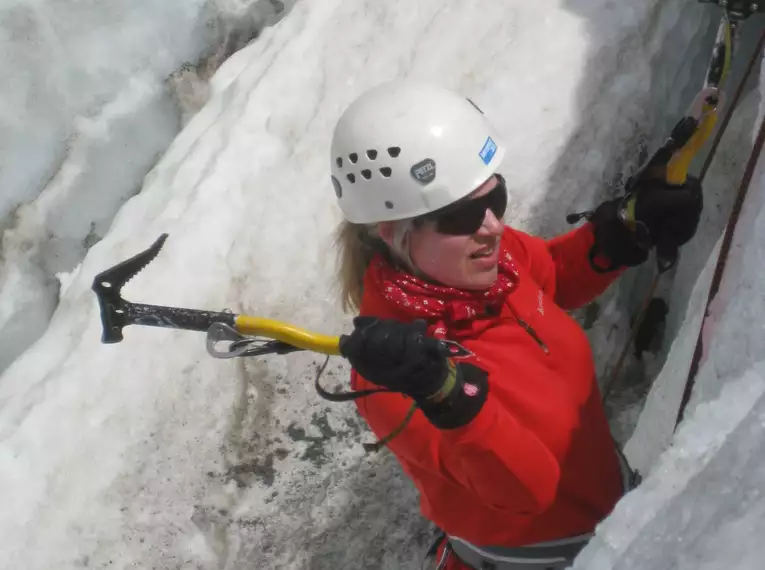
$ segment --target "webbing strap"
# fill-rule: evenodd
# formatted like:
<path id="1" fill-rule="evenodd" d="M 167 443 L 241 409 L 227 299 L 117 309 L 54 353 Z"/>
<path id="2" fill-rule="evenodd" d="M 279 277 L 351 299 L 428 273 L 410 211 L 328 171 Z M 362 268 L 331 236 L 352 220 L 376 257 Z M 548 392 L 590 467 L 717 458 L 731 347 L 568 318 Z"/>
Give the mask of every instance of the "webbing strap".
<path id="1" fill-rule="evenodd" d="M 535 569 L 542 570 L 566 568 L 592 537 L 591 533 L 577 536 L 519 547 L 478 547 L 457 537 L 450 537 L 449 541 L 455 554 L 467 564 L 477 569 L 488 568 L 495 570 L 530 570 Z"/>

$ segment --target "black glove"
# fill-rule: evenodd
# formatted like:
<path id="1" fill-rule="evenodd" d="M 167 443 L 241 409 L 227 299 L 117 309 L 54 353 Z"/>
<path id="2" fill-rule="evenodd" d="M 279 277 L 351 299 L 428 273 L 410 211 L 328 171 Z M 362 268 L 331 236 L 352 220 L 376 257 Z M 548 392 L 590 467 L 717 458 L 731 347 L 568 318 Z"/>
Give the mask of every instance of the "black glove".
<path id="1" fill-rule="evenodd" d="M 591 220 L 593 224 L 596 242 L 591 260 L 596 269 L 609 270 L 624 266 L 636 266 L 647 260 L 650 250 L 655 247 L 659 256 L 664 259 L 675 259 L 679 248 L 695 236 L 703 206 L 703 195 L 699 179 L 689 176 L 683 186 L 671 186 L 660 180 L 649 180 L 637 182 L 627 197 L 604 202 L 595 210 Z M 603 268 L 593 258 L 600 253 L 613 264 L 609 267 Z"/>
<path id="2" fill-rule="evenodd" d="M 449 371 L 447 360 L 440 352 L 436 340 L 425 336 L 427 332 L 427 323 L 422 320 L 409 324 L 391 320 L 383 320 L 373 317 L 355 317 L 354 322 L 355 331 L 349 336 L 344 338 L 341 345 L 341 351 L 360 375 L 371 382 L 394 391 L 406 394 L 414 398 L 431 396 L 439 391 L 443 385 Z"/>
<path id="3" fill-rule="evenodd" d="M 441 345 L 437 339 L 426 336 L 427 324 L 423 320 L 407 323 L 370 317 L 355 317 L 354 322 L 355 332 L 341 340 L 340 352 L 360 375 L 374 384 L 411 397 L 433 424 L 442 429 L 459 427 L 468 423 L 480 410 L 486 398 L 487 390 L 486 374 L 474 367 L 455 366 L 442 351 Z M 471 386 L 465 388 L 466 376 Z"/>
<path id="4" fill-rule="evenodd" d="M 703 208 L 703 194 L 701 184 L 697 178 L 689 176 L 683 186 L 672 187 L 662 183 L 647 183 L 639 189 L 636 196 L 635 211 L 636 220 L 643 223 L 647 229 L 651 245 L 655 246 L 659 255 L 668 258 L 676 258 L 679 247 L 688 242 L 696 233 Z"/>

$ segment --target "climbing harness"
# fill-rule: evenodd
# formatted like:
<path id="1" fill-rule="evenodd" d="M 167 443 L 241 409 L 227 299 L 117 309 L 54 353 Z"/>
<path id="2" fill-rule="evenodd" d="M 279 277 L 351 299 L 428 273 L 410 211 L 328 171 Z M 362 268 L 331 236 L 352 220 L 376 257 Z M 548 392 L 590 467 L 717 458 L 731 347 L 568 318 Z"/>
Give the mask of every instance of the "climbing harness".
<path id="1" fill-rule="evenodd" d="M 473 568 L 491 568 L 495 570 L 558 570 L 569 567 L 571 563 L 592 537 L 592 532 L 564 539 L 550 541 L 518 547 L 479 547 L 454 536 L 448 539 L 452 550 L 459 559 Z"/>
<path id="2" fill-rule="evenodd" d="M 724 9 L 707 69 L 703 86 L 692 102 L 689 113 L 676 124 L 668 140 L 628 181 L 623 211 L 634 213 L 634 189 L 638 181 L 648 178 L 662 178 L 672 185 L 680 185 L 685 182 L 691 161 L 701 148 L 714 130 L 722 97 L 720 91 L 729 73 L 732 56 L 736 47 L 736 42 L 742 21 L 754 12 L 765 10 L 757 5 L 719 0 L 718 4 Z M 618 379 L 627 354 L 643 322 L 662 275 L 677 264 L 677 256 L 667 259 L 656 253 L 657 269 L 631 329 L 631 333 L 603 390 L 603 402 L 607 400 Z M 756 60 L 763 49 L 758 44 L 714 139 L 699 176 L 699 182 L 703 181 L 741 95 Z M 640 225 L 626 213 L 625 220 L 632 228 Z"/>

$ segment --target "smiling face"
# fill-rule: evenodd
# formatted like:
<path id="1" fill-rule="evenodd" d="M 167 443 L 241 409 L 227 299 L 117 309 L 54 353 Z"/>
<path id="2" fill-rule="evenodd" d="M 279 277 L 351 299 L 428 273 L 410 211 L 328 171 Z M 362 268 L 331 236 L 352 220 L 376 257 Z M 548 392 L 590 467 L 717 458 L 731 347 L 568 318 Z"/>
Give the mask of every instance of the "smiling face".
<path id="1" fill-rule="evenodd" d="M 506 204 L 506 189 L 497 177 L 493 176 L 465 199 L 443 210 L 424 217 L 410 232 L 408 242 L 409 253 L 415 266 L 428 278 L 444 285 L 465 289 L 477 290 L 491 287 L 497 278 L 498 270 L 499 242 L 504 230 L 503 216 Z M 392 244 L 392 223 L 380 224 L 380 235 L 387 243 Z"/>

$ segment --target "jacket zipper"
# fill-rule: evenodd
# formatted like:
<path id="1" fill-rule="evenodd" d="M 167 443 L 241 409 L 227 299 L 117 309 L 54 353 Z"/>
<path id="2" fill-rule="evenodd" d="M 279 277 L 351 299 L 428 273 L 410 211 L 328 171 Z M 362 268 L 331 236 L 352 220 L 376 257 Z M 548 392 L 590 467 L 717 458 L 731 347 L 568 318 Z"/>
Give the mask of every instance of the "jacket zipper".
<path id="1" fill-rule="evenodd" d="M 529 334 L 538 344 L 543 350 L 547 354 L 549 354 L 549 350 L 547 346 L 541 339 L 533 328 L 520 317 L 516 317 L 516 319 L 519 323 Z"/>

